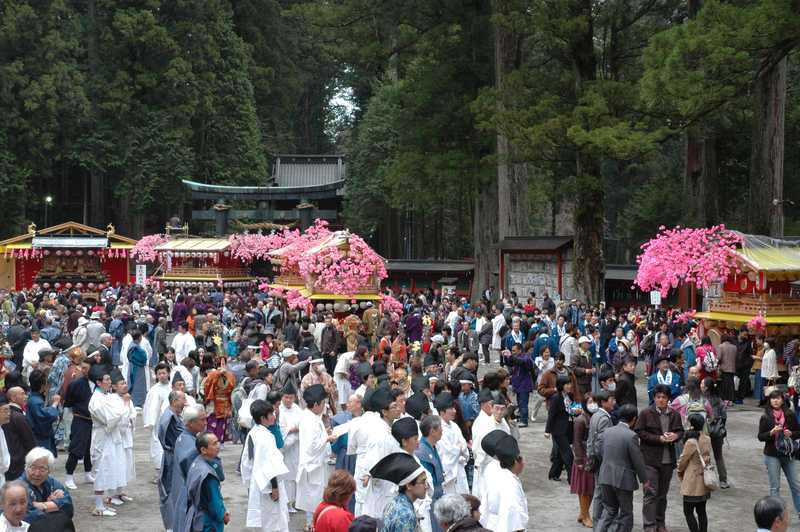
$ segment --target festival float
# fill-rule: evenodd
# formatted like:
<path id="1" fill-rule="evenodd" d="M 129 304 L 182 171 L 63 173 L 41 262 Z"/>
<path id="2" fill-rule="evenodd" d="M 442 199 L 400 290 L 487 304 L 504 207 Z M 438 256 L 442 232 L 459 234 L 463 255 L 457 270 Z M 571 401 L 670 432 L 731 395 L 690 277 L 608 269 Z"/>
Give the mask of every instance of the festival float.
<path id="1" fill-rule="evenodd" d="M 258 280 L 251 275 L 248 264 L 231 254 L 231 241 L 227 238 L 207 238 L 190 236 L 187 230 L 176 234 L 164 234 L 148 235 L 142 238 L 132 252 L 133 257 L 139 262 L 155 263 L 157 267 L 148 281 L 160 287 L 233 289 L 231 288 L 254 288 Z"/>
<path id="2" fill-rule="evenodd" d="M 35 224 L 29 225 L 27 233 L 0 242 L 0 249 L 3 259 L 0 263 L 0 284 L 3 288 L 19 290 L 33 288 L 78 290 L 86 299 L 95 295 L 108 285 L 128 284 L 130 279 L 129 256 L 137 241 L 117 234 L 112 224 L 102 230 L 74 222 L 67 222 L 38 231 Z"/>
<path id="3" fill-rule="evenodd" d="M 753 333 L 776 337 L 780 346 L 782 337 L 800 333 L 800 241 L 789 241 L 731 231 L 721 225 L 710 228 L 692 229 L 686 228 L 662 229 L 659 235 L 642 246 L 643 252 L 638 258 L 639 269 L 635 283 L 643 290 L 658 290 L 663 294 L 682 283 L 690 283 L 704 290 L 704 310 L 692 316 L 700 322 L 701 334 L 705 331 L 717 342 L 723 330 L 740 328 L 744 323 Z"/>
<path id="4" fill-rule="evenodd" d="M 318 220 L 309 229 L 302 233 L 296 230 L 286 230 L 273 236 L 273 245 L 282 244 L 266 253 L 278 273 L 273 282 L 263 287 L 273 296 L 284 300 L 288 308 L 307 311 L 326 310 L 341 315 L 384 306 L 392 312 L 398 311 L 399 304 L 389 296 L 381 295 L 380 282 L 387 277 L 386 260 L 376 253 L 361 237 L 346 230 L 332 231 L 328 230 L 326 221 Z"/>

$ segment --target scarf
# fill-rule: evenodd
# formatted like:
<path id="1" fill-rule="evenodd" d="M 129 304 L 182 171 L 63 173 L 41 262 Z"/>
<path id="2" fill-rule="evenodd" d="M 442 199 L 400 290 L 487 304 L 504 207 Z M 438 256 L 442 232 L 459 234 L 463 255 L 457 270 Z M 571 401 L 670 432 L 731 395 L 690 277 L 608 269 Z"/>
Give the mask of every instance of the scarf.
<path id="1" fill-rule="evenodd" d="M 660 371 L 656 371 L 657 379 L 658 383 L 666 385 L 671 387 L 672 382 L 673 374 L 671 370 L 667 370 L 666 376 L 663 376 Z"/>
<path id="2" fill-rule="evenodd" d="M 772 409 L 772 413 L 774 422 L 776 426 L 778 425 L 785 426 L 785 418 L 784 411 L 781 407 L 780 409 Z M 776 442 L 783 436 L 783 432 L 780 432 L 775 435 Z"/>

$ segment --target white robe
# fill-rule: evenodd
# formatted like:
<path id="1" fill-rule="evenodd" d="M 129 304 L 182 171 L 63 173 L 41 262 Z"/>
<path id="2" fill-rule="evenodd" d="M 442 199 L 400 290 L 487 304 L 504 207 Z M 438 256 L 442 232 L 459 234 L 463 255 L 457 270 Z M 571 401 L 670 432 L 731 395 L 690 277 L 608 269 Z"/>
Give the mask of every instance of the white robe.
<path id="1" fill-rule="evenodd" d="M 375 423 L 371 425 L 368 434 L 368 447 L 364 459 L 364 475 L 369 475 L 369 471 L 382 459 L 389 454 L 402 451 L 397 441 L 391 434 L 391 428 L 382 418 L 378 417 Z M 391 482 L 370 477 L 369 482 L 364 496 L 363 513 L 377 519 L 382 519 L 386 507 L 393 499 L 397 492 L 397 485 Z"/>
<path id="2" fill-rule="evenodd" d="M 294 508 L 308 512 L 314 512 L 318 504 L 322 501 L 324 489 L 327 484 L 328 476 L 327 457 L 330 453 L 330 446 L 327 440 L 328 435 L 321 417 L 316 415 L 309 409 L 303 410 L 299 427 L 299 455 L 297 479 L 297 495 Z"/>
<path id="3" fill-rule="evenodd" d="M 289 433 L 289 430 L 295 427 L 299 427 L 303 411 L 297 404 L 293 404 L 291 408 L 286 408 L 282 402 L 279 406 L 279 414 L 278 419 L 281 432 L 284 438 L 284 446 L 280 449 L 287 472 L 282 478 L 286 487 L 287 500 L 291 502 L 296 500 L 297 484 L 297 477 L 299 457 L 299 432 Z"/>
<path id="4" fill-rule="evenodd" d="M 265 532 L 281 532 L 289 530 L 288 499 L 283 478 L 288 471 L 281 453 L 277 448 L 274 436 L 264 425 L 257 425 L 247 434 L 253 445 L 253 459 L 250 459 L 247 440 L 242 455 L 240 467 L 244 484 L 248 487 L 248 504 L 246 518 L 246 528 L 259 528 Z M 277 483 L 279 494 L 279 501 L 273 501 L 270 495 L 272 490 L 270 479 L 277 477 Z"/>
<path id="5" fill-rule="evenodd" d="M 468 483 L 465 469 L 465 465 L 469 457 L 469 451 L 467 443 L 457 424 L 453 422 L 446 423 L 442 421 L 443 436 L 436 446 L 442 463 L 444 475 L 443 492 L 457 494 L 468 493 Z"/>
<path id="6" fill-rule="evenodd" d="M 89 403 L 89 409 L 92 419 L 91 455 L 95 477 L 94 486 L 95 491 L 115 490 L 126 485 L 127 473 L 127 466 L 121 431 L 121 426 L 129 423 L 129 409 L 122 403 L 115 401 L 111 394 L 104 393 L 100 388 L 96 388 Z"/>
<path id="7" fill-rule="evenodd" d="M 184 333 L 177 333 L 174 337 L 171 345 L 175 350 L 177 364 L 180 364 L 185 357 L 188 356 L 189 352 L 197 348 L 195 338 L 188 332 Z"/>
<path id="8" fill-rule="evenodd" d="M 354 475 L 356 482 L 355 503 L 354 513 L 357 517 L 363 514 L 363 506 L 366 489 L 361 480 L 368 472 L 365 464 L 366 454 L 368 447 L 368 437 L 370 428 L 375 419 L 383 423 L 378 413 L 367 411 L 361 416 L 353 419 L 350 423 L 348 435 L 348 445 L 347 454 L 356 456 Z"/>
<path id="9" fill-rule="evenodd" d="M 416 499 L 413 504 L 419 523 L 420 532 L 432 532 L 433 528 L 431 521 L 431 506 L 433 502 L 432 498 L 434 493 L 435 488 L 433 482 L 433 477 L 429 472 L 426 476 L 426 480 L 427 488 L 425 497 L 421 499 Z M 419 465 L 425 469 L 425 467 L 416 455 L 412 455 Z"/>
<path id="10" fill-rule="evenodd" d="M 111 394 L 108 400 L 128 411 L 128 422 L 120 424 L 120 431 L 126 464 L 126 475 L 125 486 L 129 486 L 136 480 L 135 465 L 135 457 L 133 448 L 133 444 L 135 425 L 135 420 L 137 413 L 132 401 L 126 406 L 122 397 L 117 394 Z"/>
<path id="11" fill-rule="evenodd" d="M 519 530 L 527 530 L 529 519 L 527 501 L 521 482 L 517 476 L 507 469 L 500 468 L 498 463 L 497 468 L 489 468 L 485 484 L 502 488 L 487 490 L 486 503 L 482 502 L 481 507 L 482 514 L 481 521 L 482 526 L 495 532 L 513 532 Z"/>
<path id="12" fill-rule="evenodd" d="M 356 352 L 347 352 L 340 355 L 335 366 L 333 378 L 337 388 L 339 404 L 347 404 L 348 401 L 353 391 L 349 378 L 349 372 L 355 353 Z"/>
<path id="13" fill-rule="evenodd" d="M 148 390 L 143 410 L 143 426 L 146 428 L 151 427 L 150 455 L 156 469 L 160 469 L 163 455 L 163 450 L 157 436 L 158 422 L 163 411 L 163 403 L 168 403 L 168 396 L 172 389 L 170 384 L 158 383 Z"/>
<path id="14" fill-rule="evenodd" d="M 510 429 L 504 418 L 500 424 L 496 422 L 493 416 L 486 414 L 482 409 L 472 427 L 473 442 L 472 447 L 475 459 L 472 494 L 480 499 L 485 482 L 483 478 L 482 469 L 492 458 L 487 455 L 483 450 L 481 444 L 483 437 L 490 432 L 498 429 L 510 434 Z"/>
<path id="15" fill-rule="evenodd" d="M 51 349 L 51 344 L 46 340 L 41 337 L 37 343 L 32 340 L 27 342 L 23 351 L 23 374 L 28 375 L 30 368 L 34 365 L 38 365 L 39 361 L 39 351 L 46 349 Z"/>

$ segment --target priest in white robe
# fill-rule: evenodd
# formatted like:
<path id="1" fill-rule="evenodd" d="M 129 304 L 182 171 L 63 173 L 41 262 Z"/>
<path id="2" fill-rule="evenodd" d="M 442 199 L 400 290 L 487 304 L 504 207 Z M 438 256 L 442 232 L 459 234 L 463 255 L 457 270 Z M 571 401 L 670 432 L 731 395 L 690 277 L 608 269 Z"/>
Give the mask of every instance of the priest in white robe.
<path id="1" fill-rule="evenodd" d="M 126 470 L 125 481 L 122 487 L 118 488 L 117 493 L 117 497 L 124 502 L 131 502 L 134 500 L 125 493 L 125 487 L 132 485 L 136 478 L 135 467 L 135 457 L 133 447 L 135 420 L 137 412 L 131 400 L 125 400 L 128 395 L 128 389 L 127 384 L 122 374 L 119 370 L 114 370 L 111 375 L 112 381 L 112 394 L 109 394 L 108 399 L 114 406 L 115 409 L 120 408 L 127 411 L 127 421 L 121 422 L 119 428 L 122 441 L 123 452 L 125 459 Z"/>
<path id="2" fill-rule="evenodd" d="M 370 406 L 381 415 L 369 428 L 367 432 L 367 450 L 364 460 L 367 472 L 385 456 L 398 451 L 398 444 L 391 432 L 391 424 L 400 417 L 400 411 L 392 390 L 382 385 L 373 392 L 369 398 Z M 393 484 L 384 480 L 374 479 L 368 474 L 355 480 L 367 486 L 362 513 L 377 519 L 382 518 L 385 508 L 391 500 L 396 488 Z M 402 394 L 399 390 L 395 393 Z"/>
<path id="3" fill-rule="evenodd" d="M 443 434 L 441 440 L 436 444 L 444 472 L 443 493 L 461 494 L 469 492 L 465 466 L 469 458 L 469 448 L 459 426 L 455 423 L 456 409 L 454 404 L 456 400 L 450 393 L 445 391 L 436 396 L 435 405 L 442 421 Z"/>
<path id="4" fill-rule="evenodd" d="M 306 524 L 310 527 L 312 523 L 314 511 L 323 498 L 323 494 L 328 478 L 327 457 L 330 453 L 330 444 L 337 438 L 326 429 L 322 420 L 322 414 L 327 406 L 326 402 L 327 394 L 321 383 L 308 387 L 303 394 L 303 398 L 307 406 L 302 415 L 299 427 L 299 455 L 297 481 L 298 485 L 295 508 L 306 512 Z"/>
<path id="5" fill-rule="evenodd" d="M 246 527 L 259 529 L 263 532 L 283 532 L 289 530 L 288 498 L 284 479 L 289 471 L 284 462 L 282 453 L 278 450 L 274 436 L 267 428 L 276 422 L 274 407 L 265 401 L 256 399 L 250 407 L 254 425 L 248 434 L 241 460 L 242 480 L 248 488 L 248 505 L 246 519 Z"/>
<path id="6" fill-rule="evenodd" d="M 303 411 L 296 403 L 297 393 L 291 381 L 284 387 L 279 408 L 278 423 L 285 443 L 280 450 L 283 456 L 283 461 L 288 471 L 282 478 L 285 488 L 285 494 L 288 501 L 290 514 L 295 512 L 294 506 L 297 490 L 297 476 L 299 456 L 299 427 Z"/>
<path id="7" fill-rule="evenodd" d="M 519 477 L 524 467 L 524 463 L 516 440 L 508 434 L 500 434 L 492 449 L 485 449 L 495 451 L 496 461 L 499 465 L 486 471 L 485 486 L 487 487 L 484 501 L 481 505 L 482 514 L 481 523 L 484 527 L 495 532 L 515 532 L 527 530 L 529 518 L 527 500 L 522 484 Z"/>
<path id="8" fill-rule="evenodd" d="M 354 515 L 359 516 L 364 513 L 363 509 L 367 486 L 360 480 L 369 475 L 369 470 L 366 466 L 366 455 L 368 448 L 370 429 L 378 423 L 383 423 L 379 413 L 372 411 L 370 403 L 372 392 L 371 388 L 368 393 L 364 396 L 362 402 L 363 414 L 350 422 L 348 431 L 347 454 L 355 457 L 354 476 L 356 484 Z"/>
<path id="9" fill-rule="evenodd" d="M 498 429 L 510 434 L 510 429 L 504 418 L 505 412 L 505 405 L 501 398 L 495 398 L 490 390 L 483 388 L 478 396 L 481 410 L 474 422 L 472 428 L 473 443 L 472 447 L 475 459 L 472 494 L 480 499 L 484 486 L 483 470 L 491 458 L 483 450 L 481 446 L 481 439 L 491 431 Z"/>
<path id="10" fill-rule="evenodd" d="M 150 449 L 150 456 L 156 470 L 160 470 L 163 455 L 163 451 L 157 435 L 157 425 L 162 413 L 165 409 L 164 404 L 168 404 L 168 396 L 171 391 L 169 367 L 163 363 L 156 366 L 156 371 L 157 383 L 148 390 L 143 410 L 143 425 L 145 429 L 151 428 Z"/>
<path id="11" fill-rule="evenodd" d="M 127 474 L 121 430 L 121 425 L 129 423 L 129 411 L 125 403 L 131 401 L 130 395 L 125 397 L 122 405 L 112 397 L 111 388 L 112 378 L 101 366 L 95 366 L 91 373 L 95 388 L 88 407 L 92 420 L 91 457 L 95 479 L 94 484 L 95 509 L 92 515 L 103 516 L 117 515 L 115 511 L 105 506 L 102 495 L 107 492 L 113 496 L 108 502 L 119 506 L 124 502 L 116 496 L 117 489 L 125 486 Z"/>

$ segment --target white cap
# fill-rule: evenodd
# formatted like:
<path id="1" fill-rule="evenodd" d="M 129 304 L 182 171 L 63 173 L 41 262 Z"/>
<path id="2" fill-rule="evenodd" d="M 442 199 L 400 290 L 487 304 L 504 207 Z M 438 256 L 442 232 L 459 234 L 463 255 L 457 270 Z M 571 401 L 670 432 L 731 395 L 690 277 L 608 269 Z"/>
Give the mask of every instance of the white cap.
<path id="1" fill-rule="evenodd" d="M 290 357 L 298 355 L 298 352 L 288 347 L 282 350 L 281 354 L 282 358 L 290 358 Z"/>
<path id="2" fill-rule="evenodd" d="M 586 336 L 581 336 L 578 341 L 579 344 L 586 343 L 591 343 L 592 341 L 591 339 Z"/>

